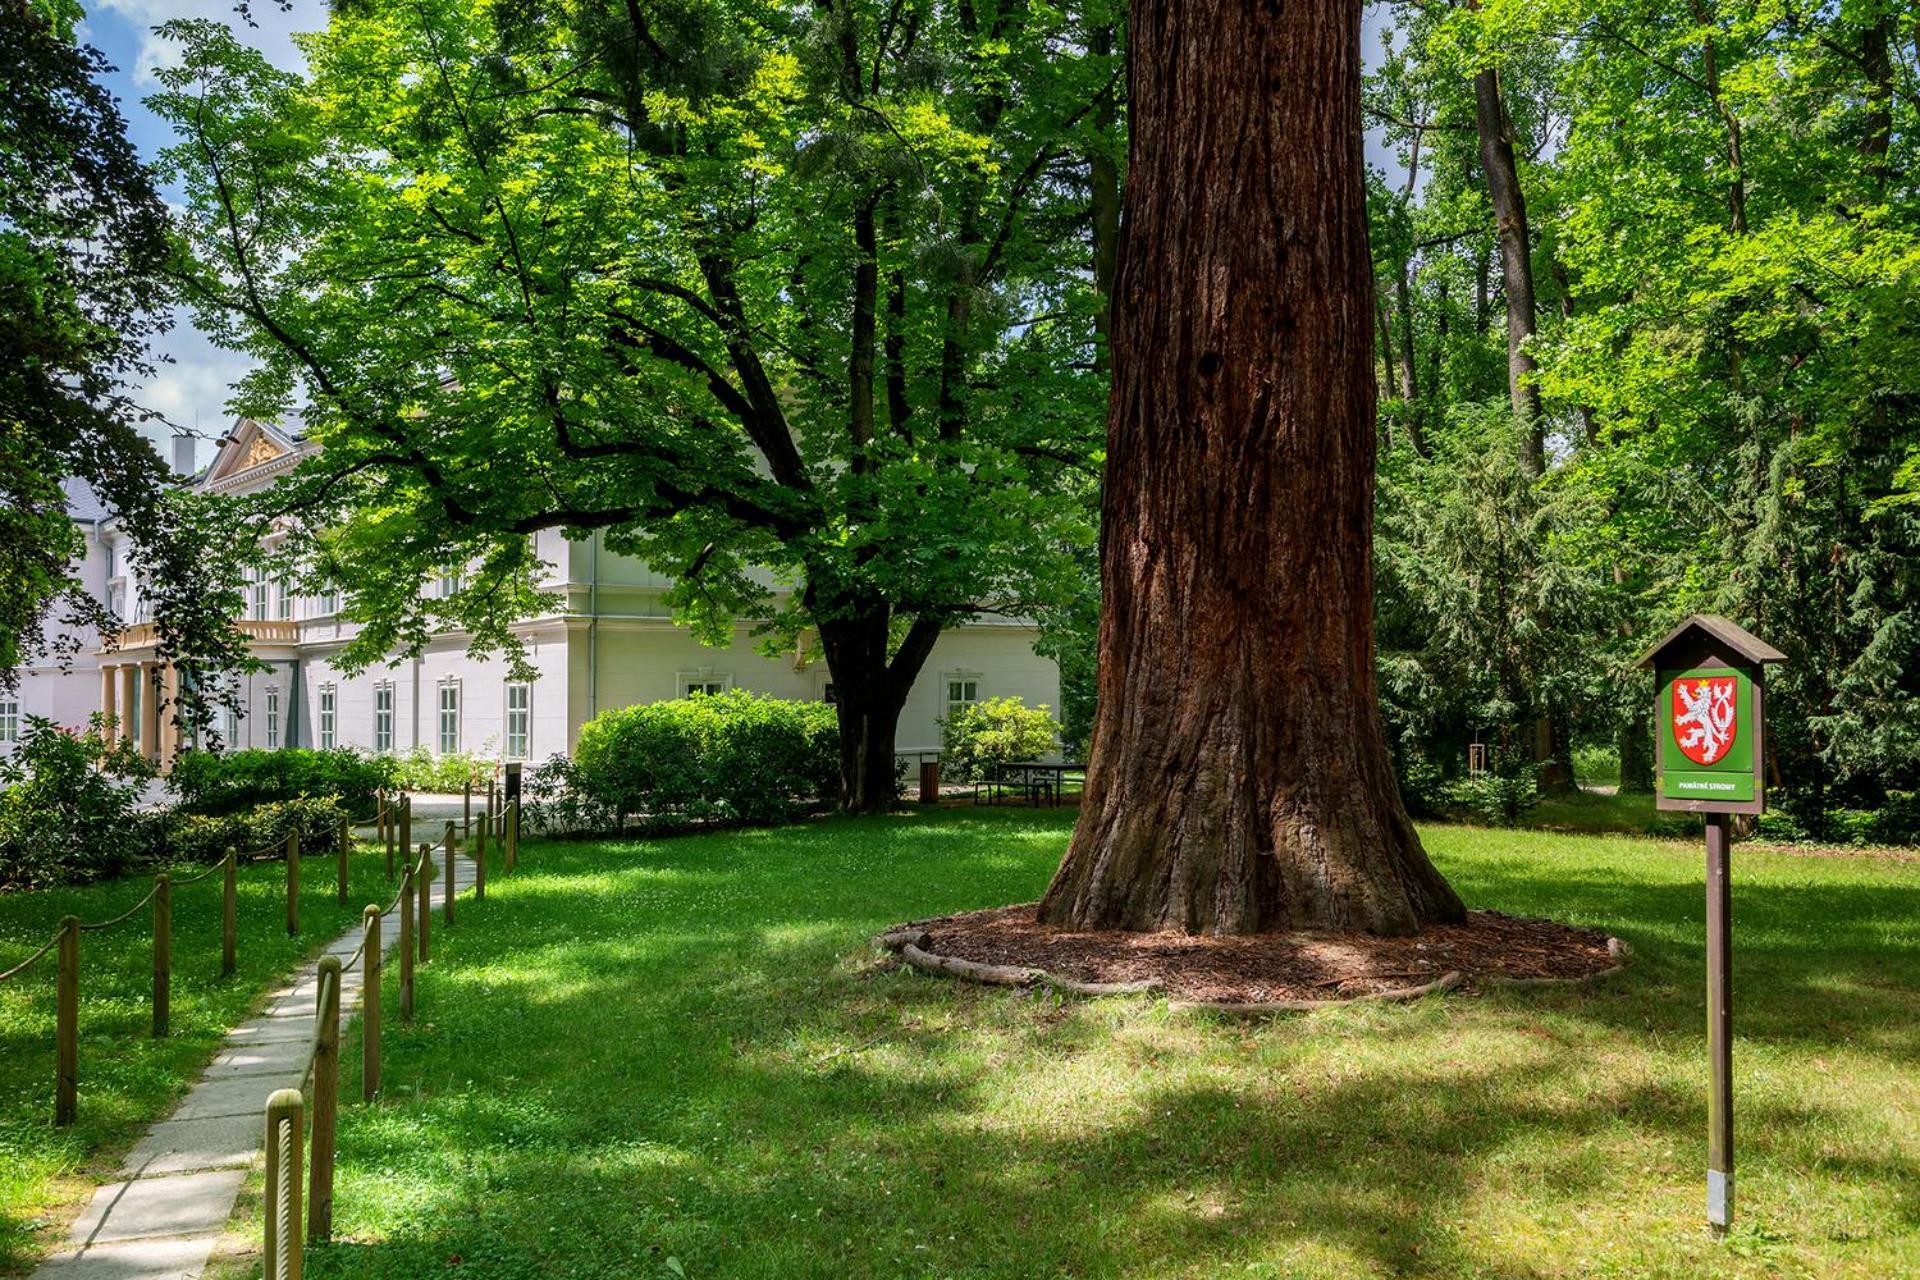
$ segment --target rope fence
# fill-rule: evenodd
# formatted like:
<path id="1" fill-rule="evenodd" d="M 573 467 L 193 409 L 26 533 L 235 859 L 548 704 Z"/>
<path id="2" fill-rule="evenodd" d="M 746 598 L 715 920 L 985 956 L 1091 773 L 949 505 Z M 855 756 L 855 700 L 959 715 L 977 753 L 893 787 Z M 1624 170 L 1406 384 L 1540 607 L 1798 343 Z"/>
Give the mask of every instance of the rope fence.
<path id="1" fill-rule="evenodd" d="M 433 856 L 438 849 L 445 865 L 444 921 L 451 926 L 460 840 L 457 822 L 448 820 L 441 842 L 418 844 L 417 854 L 401 868 L 397 895 L 385 911 L 375 902 L 364 908 L 362 941 L 346 960 L 324 955 L 319 964 L 315 1029 L 307 1051 L 301 1086 L 311 1085 L 311 1107 L 302 1090 L 279 1090 L 266 1099 L 267 1201 L 263 1218 L 263 1251 L 265 1280 L 299 1280 L 304 1268 L 303 1220 L 306 1245 L 331 1240 L 338 1117 L 341 997 L 344 975 L 364 962 L 360 999 L 363 1103 L 372 1103 L 381 1092 L 381 1029 L 384 916 L 398 912 L 399 1013 L 403 1022 L 411 1022 L 416 1014 L 415 971 L 429 959 L 429 896 L 437 870 Z M 496 825 L 504 852 L 517 850 L 519 821 L 517 802 L 507 801 Z M 476 896 L 485 875 L 486 849 L 484 837 L 473 848 Z M 310 1151 L 305 1154 L 307 1175 L 302 1205 L 303 1115 L 310 1130 Z M 481 831 L 486 831 L 487 815 L 483 810 Z"/>
<path id="2" fill-rule="evenodd" d="M 197 885 L 217 874 L 222 876 L 220 977 L 232 977 L 237 971 L 237 867 L 240 860 L 281 859 L 286 865 L 285 907 L 288 936 L 299 935 L 300 833 L 294 830 L 283 843 L 242 851 L 230 846 L 219 861 L 196 874 L 176 880 L 168 873 L 157 874 L 145 895 L 117 915 L 93 922 L 67 915 L 50 937 L 29 955 L 0 973 L 0 984 L 22 976 L 51 954 L 57 955 L 55 1014 L 56 1070 L 54 1116 L 56 1127 L 73 1125 L 77 1115 L 81 935 L 114 929 L 152 906 L 152 1037 L 164 1038 L 169 1034 L 172 975 L 172 907 L 175 891 Z M 412 796 L 381 791 L 374 815 L 365 824 L 342 820 L 331 842 L 337 861 L 336 890 L 339 905 L 348 903 L 353 827 L 373 824 L 386 850 L 391 877 L 396 843 L 404 849 L 412 826 Z M 419 877 L 419 867 L 431 867 L 427 846 L 422 845 L 420 861 L 403 878 L 388 914 L 419 884 L 423 917 L 428 887 Z M 361 960 L 367 945 L 366 939 L 341 970 L 348 971 Z M 425 959 L 426 933 L 423 920 L 419 943 L 421 958 Z M 448 858 L 450 890 L 453 860 Z"/>

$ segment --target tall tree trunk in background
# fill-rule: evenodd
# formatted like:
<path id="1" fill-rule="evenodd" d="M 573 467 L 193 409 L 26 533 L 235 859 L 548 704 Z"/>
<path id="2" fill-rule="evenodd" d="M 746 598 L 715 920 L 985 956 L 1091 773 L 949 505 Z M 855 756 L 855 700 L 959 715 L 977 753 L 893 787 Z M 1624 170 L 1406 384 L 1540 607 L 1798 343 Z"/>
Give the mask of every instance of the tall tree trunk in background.
<path id="1" fill-rule="evenodd" d="M 1372 263 L 1367 246 L 1360 107 L 1360 0 L 1255 8 L 1234 0 L 1134 1 L 1128 35 L 1131 144 L 1119 267 L 1103 528 L 1099 696 L 1087 793 L 1071 845 L 1040 907 L 1041 920 L 1077 927 L 1228 933 L 1307 927 L 1400 933 L 1463 916 L 1462 903 L 1430 863 L 1404 810 L 1384 745 L 1375 689 L 1371 558 L 1374 422 Z"/>
<path id="2" fill-rule="evenodd" d="M 1109 371 L 1113 288 L 1117 262 L 1121 199 L 1119 168 L 1110 150 L 1097 145 L 1089 156 L 1094 286 L 1100 303 L 1095 314 L 1096 349 L 1095 356 L 1096 370 L 1103 374 Z M 1090 119 L 1097 139 L 1109 143 L 1116 135 L 1118 118 L 1116 96 L 1110 85 L 1096 94 Z M 1099 25 L 1089 33 L 1089 46 L 1092 53 L 1106 58 L 1113 53 L 1115 32 L 1111 25 Z"/>
<path id="3" fill-rule="evenodd" d="M 1379 356 L 1377 363 L 1382 381 L 1381 387 L 1383 398 L 1397 400 L 1402 396 L 1399 372 L 1394 361 L 1392 338 L 1393 324 L 1389 308 L 1384 298 L 1377 298 L 1375 309 L 1379 332 Z"/>
<path id="4" fill-rule="evenodd" d="M 1878 185 L 1883 185 L 1889 175 L 1887 162 L 1893 128 L 1894 64 L 1892 55 L 1894 21 L 1890 3 L 1887 9 L 1876 16 L 1863 33 L 1860 63 L 1868 78 L 1867 96 L 1869 105 L 1865 131 L 1858 147 L 1868 163 L 1868 172 Z"/>
<path id="5" fill-rule="evenodd" d="M 1534 379 L 1537 363 L 1524 346 L 1538 329 L 1528 216 L 1523 192 L 1519 183 L 1511 125 L 1497 69 L 1488 67 L 1474 77 L 1475 115 L 1480 157 L 1495 220 L 1506 303 L 1509 389 L 1520 440 L 1522 466 L 1536 478 L 1544 471 L 1544 424 L 1540 393 Z"/>
<path id="6" fill-rule="evenodd" d="M 818 604 L 822 593 L 809 589 L 809 611 L 815 618 L 833 685 L 841 751 L 841 807 L 848 812 L 880 812 L 889 808 L 898 800 L 898 769 L 895 751 L 898 720 L 907 697 L 942 629 L 939 620 L 926 617 L 915 619 L 897 649 L 890 652 L 890 609 L 877 599 L 842 600 L 828 606 Z"/>

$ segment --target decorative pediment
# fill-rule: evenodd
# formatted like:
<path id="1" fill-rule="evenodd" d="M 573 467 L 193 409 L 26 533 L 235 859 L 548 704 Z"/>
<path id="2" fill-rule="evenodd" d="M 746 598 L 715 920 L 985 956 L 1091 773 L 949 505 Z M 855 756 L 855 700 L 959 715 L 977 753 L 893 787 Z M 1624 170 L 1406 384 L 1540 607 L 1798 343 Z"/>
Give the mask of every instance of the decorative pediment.
<path id="1" fill-rule="evenodd" d="M 249 418 L 240 418 L 220 443 L 220 447 L 201 484 L 208 487 L 243 478 L 245 474 L 288 457 L 299 449 L 296 441 L 272 426 Z"/>

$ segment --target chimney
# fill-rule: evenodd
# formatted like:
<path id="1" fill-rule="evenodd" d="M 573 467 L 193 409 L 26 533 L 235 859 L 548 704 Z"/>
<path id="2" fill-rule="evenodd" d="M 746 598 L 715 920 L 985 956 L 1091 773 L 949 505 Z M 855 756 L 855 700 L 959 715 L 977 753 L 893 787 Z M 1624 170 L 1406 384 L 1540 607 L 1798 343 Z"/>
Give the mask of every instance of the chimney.
<path id="1" fill-rule="evenodd" d="M 195 461 L 196 439 L 191 435 L 182 432 L 172 435 L 172 466 L 175 473 L 182 477 L 191 477 L 196 472 Z"/>

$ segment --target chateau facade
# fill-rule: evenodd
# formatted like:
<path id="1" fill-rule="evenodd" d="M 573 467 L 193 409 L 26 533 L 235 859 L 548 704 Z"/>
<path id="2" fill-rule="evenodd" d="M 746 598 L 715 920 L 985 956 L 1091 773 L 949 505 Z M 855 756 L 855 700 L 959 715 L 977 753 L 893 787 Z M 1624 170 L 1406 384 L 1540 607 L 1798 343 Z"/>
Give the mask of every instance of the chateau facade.
<path id="1" fill-rule="evenodd" d="M 422 651 L 348 677 L 330 663 L 357 628 L 339 616 L 337 599 L 299 596 L 271 577 L 250 581 L 240 627 L 266 670 L 245 677 L 240 712 L 219 728 L 231 748 L 348 747 L 377 752 L 471 752 L 502 759 L 537 761 L 571 751 L 583 723 L 607 709 L 735 688 L 786 698 L 831 701 L 834 689 L 825 662 L 801 653 L 773 660 L 757 652 L 744 624 L 726 648 L 704 646 L 674 621 L 662 599 L 671 581 L 639 561 L 603 549 L 600 537 L 575 542 L 550 529 L 536 535 L 535 548 L 561 601 L 557 611 L 516 624 L 536 673 L 530 681 L 513 680 L 503 658 L 470 658 L 464 633 L 436 634 Z M 162 709 L 174 673 L 157 659 L 149 610 L 124 548 L 124 532 L 84 485 L 69 484 L 69 510 L 85 538 L 80 581 L 127 623 L 111 648 L 89 635 L 68 668 L 38 667 L 22 671 L 17 692 L 0 693 L 0 750 L 10 750 L 29 714 L 78 727 L 96 711 L 114 715 L 144 753 L 165 768 L 188 742 Z M 959 704 L 1008 695 L 1059 710 L 1057 664 L 1035 652 L 1036 627 L 1016 620 L 971 622 L 942 634 L 906 702 L 896 744 L 902 754 L 937 751 L 944 718 Z M 242 418 L 220 442 L 210 466 L 193 472 L 191 439 L 175 440 L 175 470 L 202 492 L 240 495 L 270 487 L 315 446 L 265 424 Z M 452 584 L 423 583 L 429 592 Z"/>

